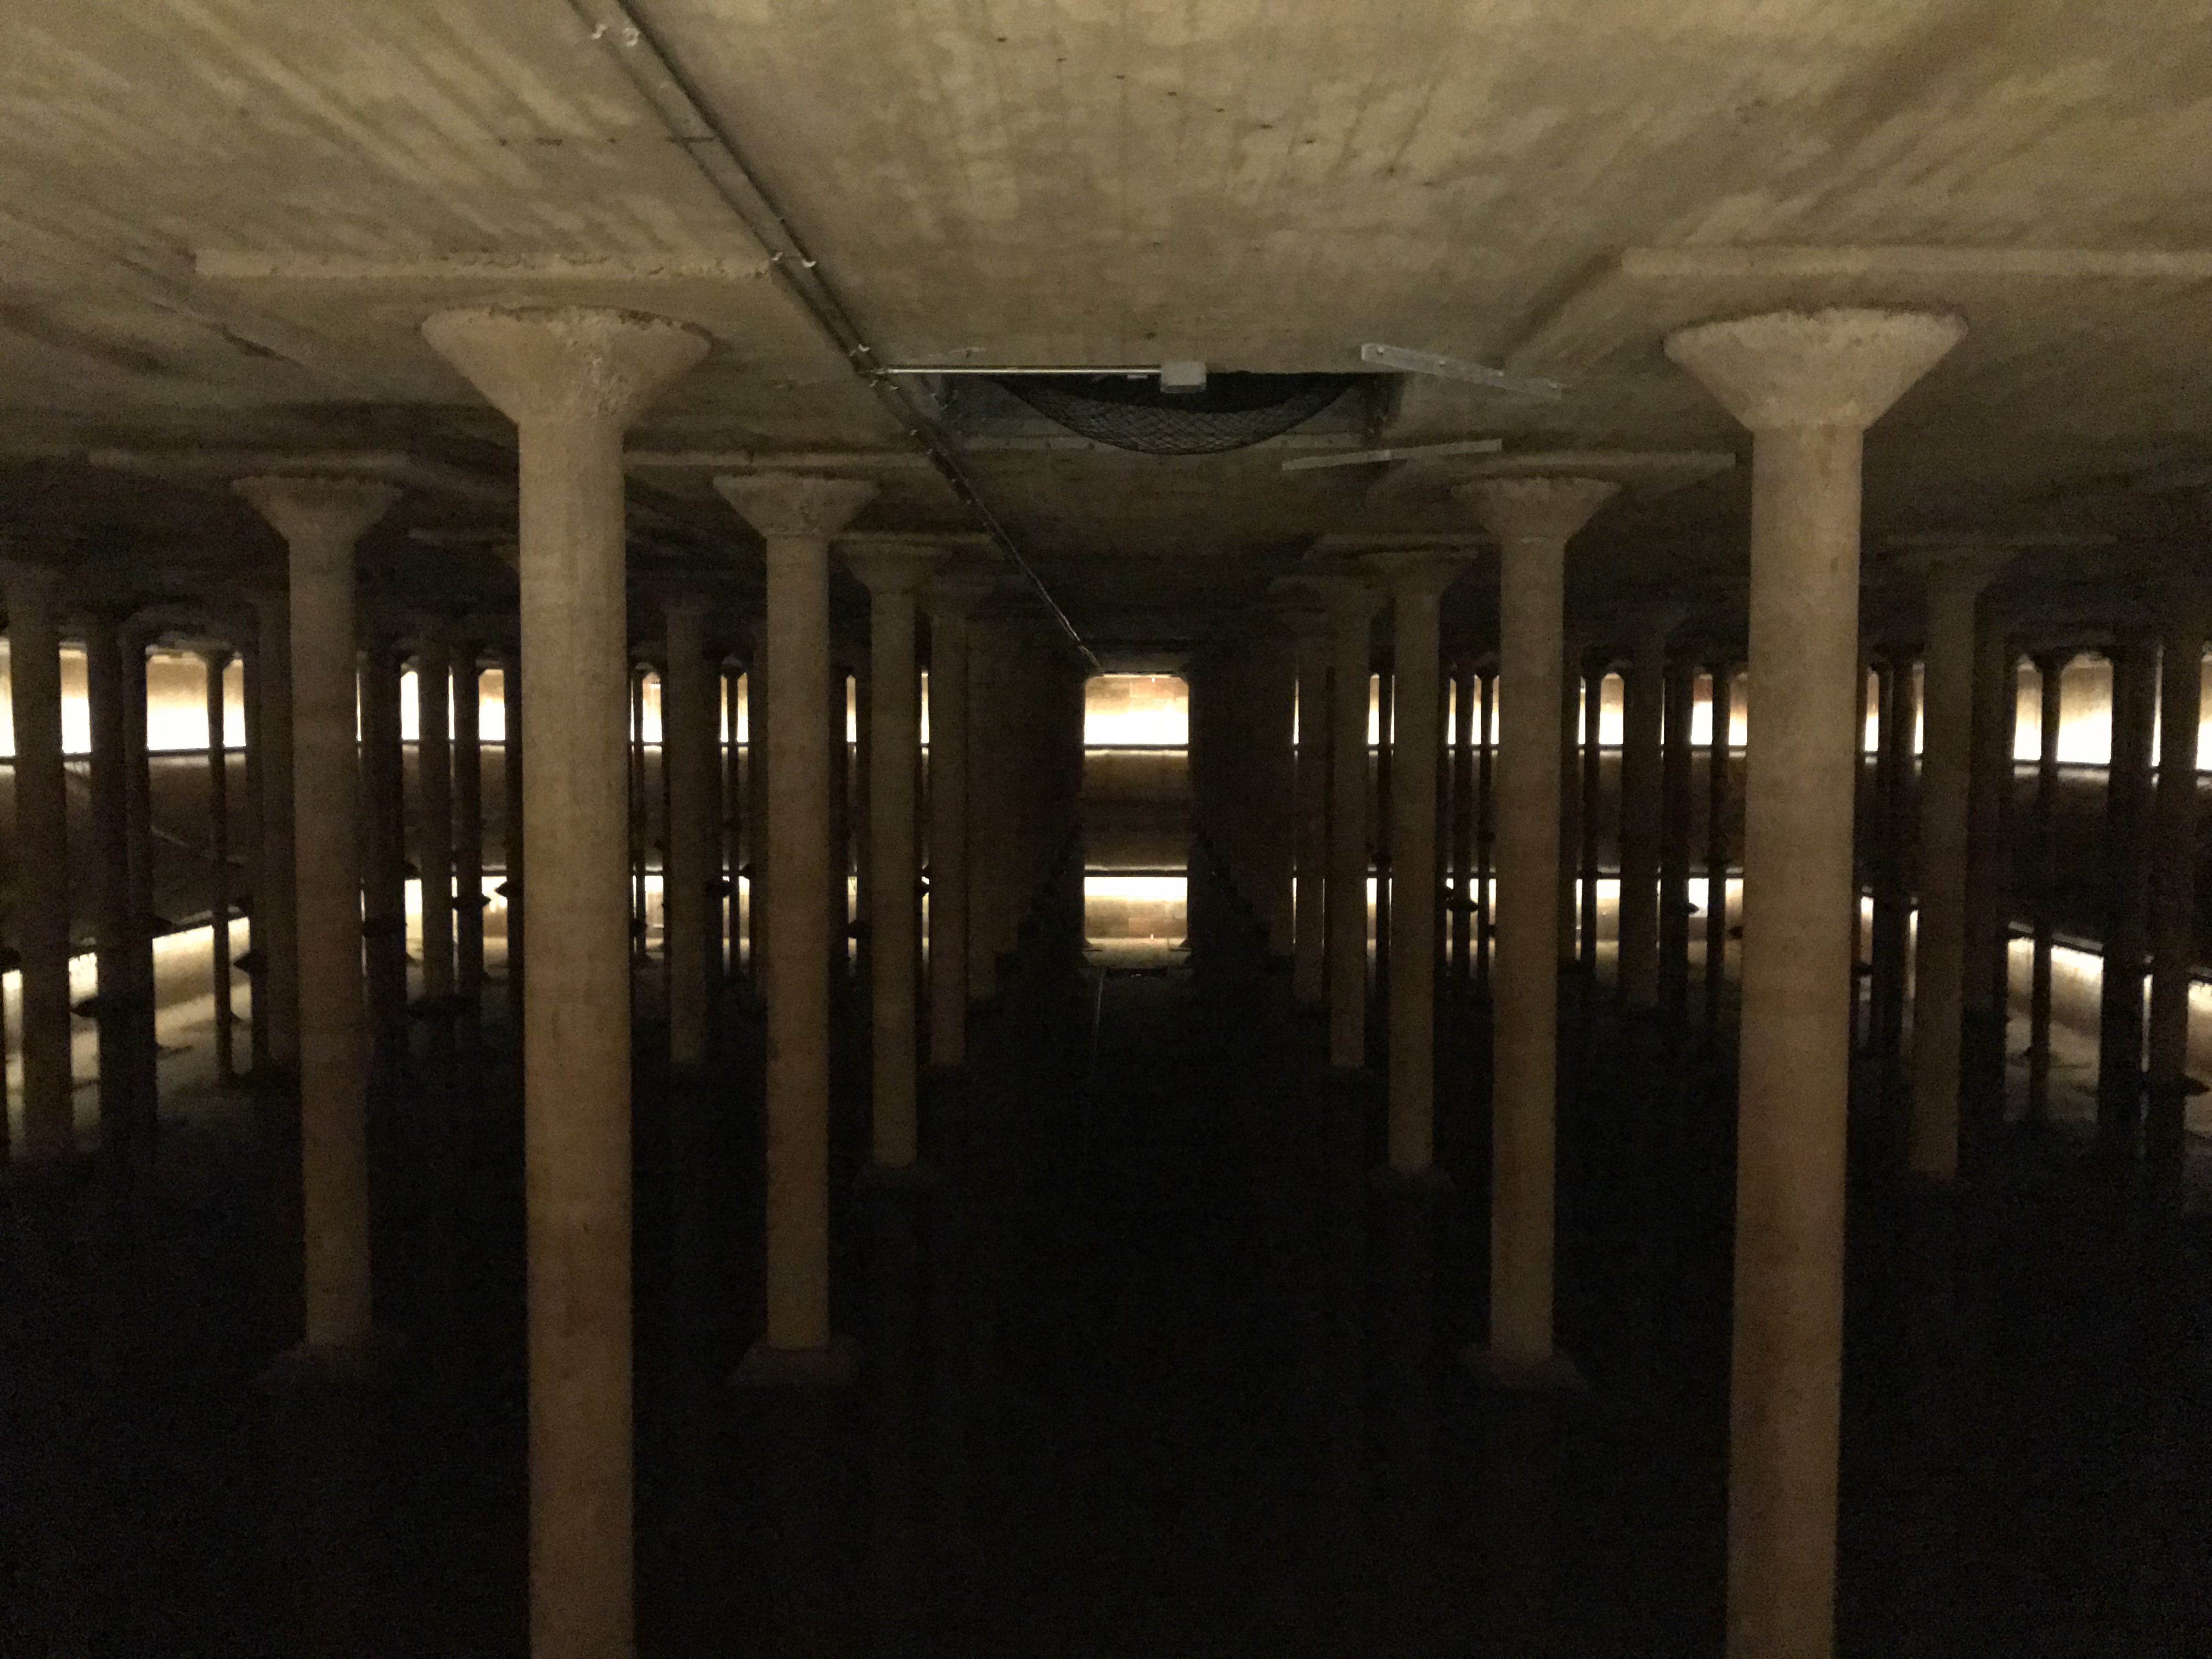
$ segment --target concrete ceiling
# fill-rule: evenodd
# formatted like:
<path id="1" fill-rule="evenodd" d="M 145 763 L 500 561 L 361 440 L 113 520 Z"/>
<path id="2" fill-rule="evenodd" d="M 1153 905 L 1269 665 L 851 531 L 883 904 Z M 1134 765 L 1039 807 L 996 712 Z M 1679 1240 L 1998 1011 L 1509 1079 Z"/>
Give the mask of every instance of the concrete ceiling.
<path id="1" fill-rule="evenodd" d="M 1876 428 L 1869 447 L 1869 530 L 2070 524 L 2109 531 L 2127 558 L 2202 536 L 2182 498 L 2136 485 L 2212 459 L 2212 4 L 2183 0 L 1601 0 L 1567 8 L 1516 0 L 15 0 L 0 75 L 0 440 L 9 527 L 169 567 L 246 568 L 274 550 L 242 506 L 186 469 L 94 466 L 94 450 L 398 451 L 503 485 L 511 434 L 416 333 L 441 306 L 514 298 L 626 305 L 700 323 L 716 349 L 633 434 L 640 569 L 720 581 L 740 609 L 757 582 L 752 539 L 712 495 L 713 471 L 779 454 L 868 468 L 885 486 L 862 528 L 973 530 L 995 520 L 1099 649 L 1168 647 L 1212 632 L 1325 533 L 1470 533 L 1447 491 L 1473 463 L 1281 471 L 1291 445 L 1408 444 L 1493 435 L 1516 448 L 1746 449 L 1742 434 L 1658 349 L 1671 325 L 1778 304 L 1869 301 L 1943 306 L 1966 316 L 1969 339 Z M 908 380 L 903 404 L 853 365 L 1146 364 L 1193 357 L 1221 370 L 1355 372 L 1368 339 L 1470 356 L 1567 381 L 1557 404 L 1423 379 L 1352 399 L 1278 444 L 1216 457 L 1152 458 L 1082 445 L 990 393 Z M 1594 625 L 1640 595 L 1686 590 L 1723 613 L 1741 589 L 1742 468 L 1661 498 L 1610 507 L 1578 545 L 1574 605 Z M 419 489 L 380 536 L 386 580 L 420 602 L 478 607 L 501 590 L 485 561 L 405 553 L 494 532 L 512 508 L 477 493 Z M 2131 563 L 2023 560 L 2014 586 L 2130 580 Z M 929 464 L 909 429 L 930 416 L 969 496 Z M 1458 605 L 1480 629 L 1481 566 Z"/>

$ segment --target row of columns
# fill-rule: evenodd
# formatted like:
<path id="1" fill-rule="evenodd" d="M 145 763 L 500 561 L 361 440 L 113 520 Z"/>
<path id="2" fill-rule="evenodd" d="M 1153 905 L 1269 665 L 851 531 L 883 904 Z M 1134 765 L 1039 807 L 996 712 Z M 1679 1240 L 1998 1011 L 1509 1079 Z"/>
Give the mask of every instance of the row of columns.
<path id="1" fill-rule="evenodd" d="M 634 1650 L 630 1533 L 626 811 L 621 436 L 630 420 L 705 351 L 704 338 L 680 325 L 621 313 L 573 311 L 443 313 L 424 325 L 428 341 L 516 423 L 520 444 L 521 659 L 560 664 L 563 695 L 532 711 L 522 813 L 536 918 L 523 1018 L 530 1320 L 532 1653 L 614 1656 Z M 891 1169 L 914 1164 L 920 878 L 914 866 L 920 749 L 915 647 L 917 592 L 931 621 L 929 1058 L 940 1066 L 961 1062 L 968 1003 L 988 990 L 1031 890 L 1066 848 L 1079 790 L 1081 675 L 1024 620 L 975 612 L 989 584 L 959 574 L 921 587 L 947 544 L 873 540 L 857 550 L 854 570 L 872 591 L 865 858 L 877 1163 Z M 845 871 L 833 866 L 831 733 L 843 714 L 831 696 L 829 598 L 832 544 L 875 494 L 861 481 L 773 473 L 718 477 L 715 486 L 766 544 L 765 619 L 752 662 L 755 823 L 766 829 L 753 851 L 757 967 L 767 1003 L 767 1331 L 740 1367 L 740 1382 L 834 1382 L 851 1369 L 828 1317 L 830 969 Z M 696 611 L 670 609 L 672 1054 L 685 1062 L 704 1042 L 711 727 Z"/>
<path id="2" fill-rule="evenodd" d="M 1732 1655 L 1826 1655 L 1832 1644 L 1845 1122 L 1854 991 L 1853 805 L 1859 765 L 1859 468 L 1863 431 L 1963 335 L 1956 319 L 1905 313 L 1775 313 L 1677 331 L 1667 349 L 1753 434 L 1749 672 L 1756 679 L 1746 778 L 1735 1358 L 1731 1391 L 1729 1648 Z M 1565 712 L 1562 600 L 1565 542 L 1643 458 L 1562 457 L 1543 484 L 1479 480 L 1462 491 L 1501 545 L 1501 740 L 1498 759 L 1498 958 L 1494 970 L 1492 1332 L 1482 1364 L 1521 1380 L 1558 1362 L 1551 1336 L 1552 1206 Z M 1374 562 L 1394 606 L 1387 888 L 1391 1173 L 1419 1176 L 1432 1161 L 1431 974 L 1437 911 L 1437 566 L 1434 557 L 1392 554 Z M 1621 989 L 1632 1010 L 1687 997 L 1662 982 L 1662 961 L 1686 954 L 1687 676 L 1668 684 L 1665 638 L 1679 618 L 1652 615 L 1639 631 L 1628 672 L 1622 849 Z M 1332 1060 L 1350 1066 L 1364 1060 L 1368 625 L 1379 595 L 1338 574 L 1331 584 L 1333 717 L 1324 924 Z"/>
<path id="3" fill-rule="evenodd" d="M 1858 768 L 1858 469 L 1862 432 L 1960 337 L 1954 319 L 1873 311 L 1771 314 L 1677 333 L 1667 349 L 1753 434 L 1750 671 L 1735 1328 L 1730 1426 L 1729 1651 L 1823 1655 L 1832 1626 L 1844 1102 L 1853 994 L 1852 801 Z M 531 1376 L 532 1650 L 543 1656 L 631 1652 L 628 811 L 621 435 L 706 342 L 678 324 L 599 311 L 445 313 L 425 337 L 516 423 L 520 446 L 521 658 L 559 665 L 563 693 L 532 711 L 530 766 L 508 769 L 540 902 L 523 1008 Z M 1448 549 L 1371 551 L 1359 572 L 1332 568 L 1316 585 L 1322 604 L 1292 651 L 1272 647 L 1200 675 L 1197 749 L 1295 810 L 1240 829 L 1228 811 L 1208 823 L 1256 883 L 1271 934 L 1328 1002 L 1329 1056 L 1340 1067 L 1365 1061 L 1368 883 L 1379 807 L 1388 825 L 1389 1167 L 1396 1177 L 1425 1176 L 1433 1164 L 1433 972 L 1441 884 L 1437 605 L 1464 558 Z M 264 949 L 271 1061 L 298 1066 L 311 1348 L 357 1347 L 368 1338 L 362 936 L 352 548 L 391 501 L 375 484 L 294 477 L 242 486 L 290 548 L 287 605 L 263 609 L 256 703 L 261 787 L 291 809 L 268 811 L 258 854 L 257 952 Z M 1571 537 L 1638 468 L 1621 457 L 1516 458 L 1522 476 L 1477 479 L 1461 493 L 1501 550 L 1492 1325 L 1484 1366 L 1515 1381 L 1560 1369 L 1550 1326 L 1565 737 L 1564 577 Z M 754 670 L 775 739 L 765 775 L 769 1330 L 743 1374 L 783 1382 L 830 1376 L 845 1364 L 828 1322 L 829 583 L 832 543 L 873 491 L 852 480 L 756 474 L 716 481 L 768 545 L 767 618 Z M 1073 823 L 1081 677 L 966 588 L 932 586 L 930 1059 L 957 1064 L 968 1003 Z M 879 1164 L 914 1160 L 916 908 L 915 599 L 931 549 L 870 549 L 854 566 L 872 594 L 866 816 Z M 1663 885 L 1686 881 L 1662 851 L 1686 823 L 1686 706 L 1664 673 L 1664 629 L 1646 629 L 1631 669 L 1633 794 L 1660 806 L 1625 838 L 1622 987 L 1632 1007 L 1661 996 Z M 50 732 L 36 704 L 49 683 L 52 590 L 10 578 L 18 744 L 27 830 L 59 837 L 58 692 Z M 709 682 L 687 609 L 671 612 L 670 708 L 685 733 L 671 760 L 686 796 L 703 797 L 695 728 Z M 683 924 L 683 979 L 703 929 L 710 821 L 671 823 L 672 938 Z M 1387 787 L 1370 805 L 1371 620 L 1386 594 L 1392 608 Z M 26 1026 L 54 1020 L 52 917 L 26 896 Z M 1929 729 L 1956 734 L 1956 606 L 1930 615 Z M 702 1006 L 672 980 L 672 1036 L 682 1047 L 703 1041 Z M 2148 702 L 2115 721 L 2148 777 Z M 1956 773 L 1932 757 L 1927 799 L 1959 803 Z M 94 653 L 95 714 L 129 708 Z M 48 1075 L 31 1134 L 58 1137 Z M 1941 1120 L 1916 1117 L 1912 1146 L 1941 1149 Z M 1285 769 L 1292 687 L 1301 712 L 1295 772 Z M 2162 908 L 2186 877 L 2161 861 Z"/>
<path id="4" fill-rule="evenodd" d="M 73 860 L 62 731 L 61 650 L 66 580 L 62 567 L 19 557 L 0 572 L 7 608 L 16 757 L 17 956 L 21 970 L 25 1161 L 54 1166 L 76 1153 L 70 1017 L 88 1014 L 97 1024 L 100 1146 L 118 1171 L 143 1161 L 158 1121 L 153 941 L 160 923 L 154 912 L 151 768 L 147 743 L 147 653 L 154 631 L 125 610 L 98 610 L 82 619 L 89 727 L 88 838 Z M 236 1075 L 230 981 L 234 966 L 253 976 L 252 1071 L 264 1082 L 283 1080 L 298 1060 L 293 890 L 276 878 L 294 867 L 294 805 L 288 792 L 264 788 L 264 774 L 281 765 L 292 741 L 294 686 L 270 668 L 289 661 L 290 599 L 283 593 L 257 595 L 243 650 L 208 650 L 209 886 L 218 1076 Z M 93 1000 L 73 1007 L 70 990 L 72 864 L 89 872 L 97 987 Z M 232 811 L 226 738 L 224 674 L 234 658 L 244 662 L 249 733 L 241 811 Z M 247 829 L 237 849 L 257 915 L 253 951 L 233 964 L 226 924 L 240 896 L 231 871 L 233 816 Z"/>

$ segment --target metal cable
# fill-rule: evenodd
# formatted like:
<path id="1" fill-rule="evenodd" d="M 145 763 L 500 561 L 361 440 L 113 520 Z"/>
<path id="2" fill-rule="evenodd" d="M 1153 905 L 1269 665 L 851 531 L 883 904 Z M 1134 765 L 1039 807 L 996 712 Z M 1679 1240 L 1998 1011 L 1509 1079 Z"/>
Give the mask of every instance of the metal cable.
<path id="1" fill-rule="evenodd" d="M 768 254 L 771 273 L 899 422 L 908 436 L 925 448 L 933 467 L 1023 574 L 1094 672 L 1100 671 L 1099 660 L 998 518 L 979 495 L 945 434 L 928 408 L 882 362 L 793 225 L 745 163 L 732 140 L 629 0 L 568 0 L 593 39 L 605 42 L 630 79 L 654 108 L 680 146 Z"/>

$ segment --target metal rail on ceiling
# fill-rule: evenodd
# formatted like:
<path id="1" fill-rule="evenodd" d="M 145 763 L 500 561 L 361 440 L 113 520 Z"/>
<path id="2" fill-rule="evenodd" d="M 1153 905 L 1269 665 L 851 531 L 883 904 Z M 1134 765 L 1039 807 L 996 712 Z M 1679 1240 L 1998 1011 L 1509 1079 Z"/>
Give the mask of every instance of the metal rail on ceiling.
<path id="1" fill-rule="evenodd" d="M 1024 575 L 1073 644 L 1096 672 L 1100 660 L 970 480 L 933 411 L 880 360 L 796 228 L 744 161 L 740 152 L 629 0 L 568 0 L 572 9 L 596 40 L 604 42 L 690 158 L 768 253 L 772 275 L 929 456 L 932 465 Z"/>

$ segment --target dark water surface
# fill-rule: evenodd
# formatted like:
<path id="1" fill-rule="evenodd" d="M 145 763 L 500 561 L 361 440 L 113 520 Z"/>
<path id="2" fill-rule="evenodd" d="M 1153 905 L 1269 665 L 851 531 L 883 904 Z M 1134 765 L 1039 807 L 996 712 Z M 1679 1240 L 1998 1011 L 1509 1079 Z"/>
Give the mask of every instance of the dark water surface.
<path id="1" fill-rule="evenodd" d="M 1482 1021 L 1454 1002 L 1439 1053 L 1441 1195 L 1377 1192 L 1376 1087 L 1334 1081 L 1223 896 L 1193 891 L 1200 947 L 1161 974 L 1095 975 L 1065 927 L 1035 931 L 963 1077 L 933 1085 L 924 1134 L 942 1182 L 923 1195 L 853 1191 L 864 1135 L 850 1104 L 839 1127 L 838 1322 L 862 1344 L 862 1382 L 838 1395 L 740 1393 L 726 1379 L 759 1324 L 757 1027 L 733 1012 L 715 1079 L 679 1088 L 643 1066 L 638 1082 L 638 1547 L 641 1645 L 658 1655 L 1712 1655 L 1720 1652 L 1732 1110 L 1726 1066 L 1699 1035 L 1573 1013 L 1561 1134 L 1561 1335 L 1593 1387 L 1558 1400 L 1480 1392 L 1455 1358 L 1482 1332 L 1487 1219 Z M 295 1332 L 286 1137 L 246 1097 L 191 1103 L 164 1139 L 155 1190 L 117 1204 L 94 1175 L 64 1199 L 11 1187 L 0 1284 L 0 1648 L 21 1655 L 514 1655 L 525 1632 L 520 1127 L 510 1062 L 495 1029 L 478 1066 L 421 1057 L 422 1083 L 379 1088 L 379 1309 L 406 1341 L 376 1385 L 267 1375 Z M 2212 1654 L 2212 1295 L 2205 1217 L 2163 1213 L 2064 1142 L 2007 1141 L 1972 1196 L 1943 1206 L 1863 1182 L 1853 1211 L 1839 1637 L 1848 1656 Z M 841 1092 L 854 1101 L 865 1057 L 846 1051 Z"/>

